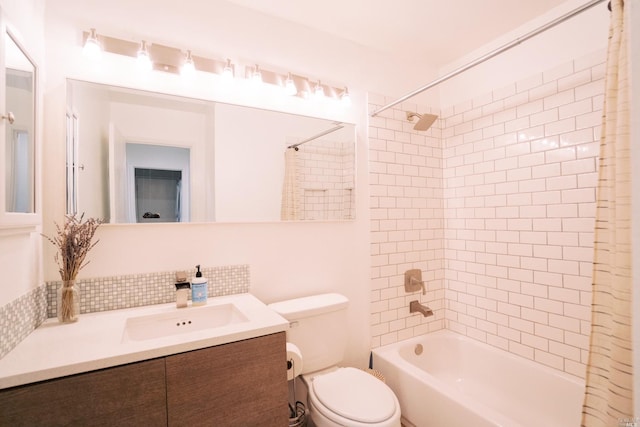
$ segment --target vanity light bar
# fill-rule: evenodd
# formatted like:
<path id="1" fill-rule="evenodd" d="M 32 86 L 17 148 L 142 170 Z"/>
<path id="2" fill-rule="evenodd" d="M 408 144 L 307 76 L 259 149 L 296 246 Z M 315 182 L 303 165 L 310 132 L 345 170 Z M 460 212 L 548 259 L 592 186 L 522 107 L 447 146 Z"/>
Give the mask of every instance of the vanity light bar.
<path id="1" fill-rule="evenodd" d="M 185 53 L 179 49 L 154 43 L 152 44 L 147 42 L 146 47 L 150 57 L 153 62 L 153 70 L 180 74 L 180 69 L 184 61 Z M 101 35 L 96 35 L 103 51 L 125 56 L 136 57 L 140 47 L 140 43 L 133 42 Z M 197 70 L 202 71 L 221 74 L 226 64 L 226 62 L 190 55 Z M 87 32 L 83 32 L 83 45 L 91 33 Z"/>
<path id="2" fill-rule="evenodd" d="M 185 58 L 185 53 L 180 49 L 159 44 L 146 42 L 146 47 L 152 62 L 152 70 L 171 73 L 179 75 Z M 93 32 L 84 31 L 82 42 L 84 46 L 87 39 L 93 35 L 97 38 L 103 51 L 120 55 L 137 58 L 140 47 L 140 43 L 120 39 L 97 34 Z M 285 89 L 287 78 L 293 80 L 296 90 L 295 96 L 306 98 L 312 92 L 312 88 L 307 77 L 296 75 L 292 73 L 282 74 L 264 69 L 260 65 L 259 70 L 263 83 L 279 86 Z M 192 54 L 191 58 L 197 71 L 223 75 L 225 68 L 229 66 L 236 69 L 236 75 L 238 75 L 236 66 L 227 59 L 223 60 L 218 60 L 197 56 Z M 323 84 L 318 80 L 317 84 L 324 88 L 325 97 L 339 99 L 340 94 L 347 89 L 337 88 Z M 246 66 L 244 76 L 247 80 L 251 78 L 258 65 L 254 64 Z"/>

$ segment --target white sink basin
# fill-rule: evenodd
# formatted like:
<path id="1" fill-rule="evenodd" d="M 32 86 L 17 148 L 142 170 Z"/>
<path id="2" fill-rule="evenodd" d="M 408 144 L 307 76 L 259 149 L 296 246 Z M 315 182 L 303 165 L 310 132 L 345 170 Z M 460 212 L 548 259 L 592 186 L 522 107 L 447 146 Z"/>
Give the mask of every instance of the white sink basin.
<path id="1" fill-rule="evenodd" d="M 141 341 L 205 330 L 209 330 L 250 320 L 232 303 L 227 303 L 212 306 L 194 307 L 183 309 L 175 309 L 168 312 L 127 318 L 124 333 L 124 340 L 133 341 Z"/>

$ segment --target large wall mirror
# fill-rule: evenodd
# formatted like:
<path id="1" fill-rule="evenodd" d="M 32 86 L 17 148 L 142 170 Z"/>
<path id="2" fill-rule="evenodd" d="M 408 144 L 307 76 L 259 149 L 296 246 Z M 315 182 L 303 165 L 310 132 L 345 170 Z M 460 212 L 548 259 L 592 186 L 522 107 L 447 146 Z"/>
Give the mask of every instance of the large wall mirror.
<path id="1" fill-rule="evenodd" d="M 67 211 L 105 219 L 111 223 L 182 222 L 239 222 L 294 220 L 342 220 L 355 218 L 355 126 L 323 119 L 93 83 L 68 79 L 67 84 Z"/>
<path id="2" fill-rule="evenodd" d="M 34 64 L 8 32 L 5 38 L 5 118 L 5 211 L 9 213 L 35 213 L 35 207 L 35 68 Z"/>

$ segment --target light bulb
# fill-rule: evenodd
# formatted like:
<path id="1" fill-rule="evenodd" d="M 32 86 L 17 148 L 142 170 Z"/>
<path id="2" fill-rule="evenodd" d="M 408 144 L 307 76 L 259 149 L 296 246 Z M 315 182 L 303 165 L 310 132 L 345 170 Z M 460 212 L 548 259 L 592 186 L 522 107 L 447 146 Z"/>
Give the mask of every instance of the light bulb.
<path id="1" fill-rule="evenodd" d="M 351 105 L 351 101 L 349 92 L 347 87 L 345 87 L 343 93 L 342 93 L 340 98 L 341 102 L 344 106 L 349 106 Z"/>
<path id="2" fill-rule="evenodd" d="M 292 96 L 297 94 L 297 89 L 293 80 L 292 75 L 291 73 L 288 73 L 288 76 L 285 82 L 285 94 L 288 95 Z"/>
<path id="3" fill-rule="evenodd" d="M 227 59 L 227 62 L 222 72 L 222 78 L 226 81 L 230 81 L 233 79 L 234 75 L 232 64 L 230 59 Z"/>
<path id="4" fill-rule="evenodd" d="M 252 84 L 257 86 L 261 85 L 262 81 L 262 76 L 257 63 L 251 76 L 251 78 Z"/>
<path id="5" fill-rule="evenodd" d="M 97 38 L 96 31 L 94 28 L 92 28 L 89 35 L 86 40 L 83 49 L 83 54 L 91 60 L 96 61 L 100 59 L 102 50 Z"/>
<path id="6" fill-rule="evenodd" d="M 181 76 L 185 78 L 191 78 L 195 75 L 195 71 L 196 71 L 194 62 L 192 58 L 191 52 L 189 49 L 187 52 L 187 56 L 183 65 L 182 64 L 181 72 Z"/>
<path id="7" fill-rule="evenodd" d="M 325 94 L 321 84 L 320 81 L 318 81 L 314 89 L 314 98 L 319 100 L 324 98 Z"/>
<path id="8" fill-rule="evenodd" d="M 137 65 L 139 70 L 145 72 L 151 71 L 153 67 L 153 64 L 150 57 L 147 47 L 146 43 L 143 39 L 140 48 L 137 53 Z"/>

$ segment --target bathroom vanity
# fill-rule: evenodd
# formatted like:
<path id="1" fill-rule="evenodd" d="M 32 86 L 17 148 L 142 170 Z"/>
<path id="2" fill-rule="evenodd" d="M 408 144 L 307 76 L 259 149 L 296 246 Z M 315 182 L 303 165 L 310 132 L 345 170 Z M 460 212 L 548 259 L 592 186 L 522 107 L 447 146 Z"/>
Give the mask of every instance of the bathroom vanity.
<path id="1" fill-rule="evenodd" d="M 149 338 L 144 334 L 133 337 L 126 331 L 132 319 L 142 319 L 156 326 L 159 320 L 179 313 L 185 323 L 200 316 L 200 308 L 176 309 L 174 304 L 123 310 L 83 316 L 77 324 L 63 326 L 49 320 L 0 361 L 0 425 L 107 425 L 184 426 L 211 425 L 238 426 L 276 426 L 288 424 L 285 331 L 289 324 L 249 294 L 237 296 L 210 298 L 210 313 L 218 313 L 217 305 L 223 307 L 231 304 L 239 310 L 242 321 L 235 320 L 215 327 L 177 333 Z M 100 323 L 105 328 L 81 339 L 83 332 L 97 327 Z M 32 352 L 34 346 L 40 346 L 40 352 Z"/>

